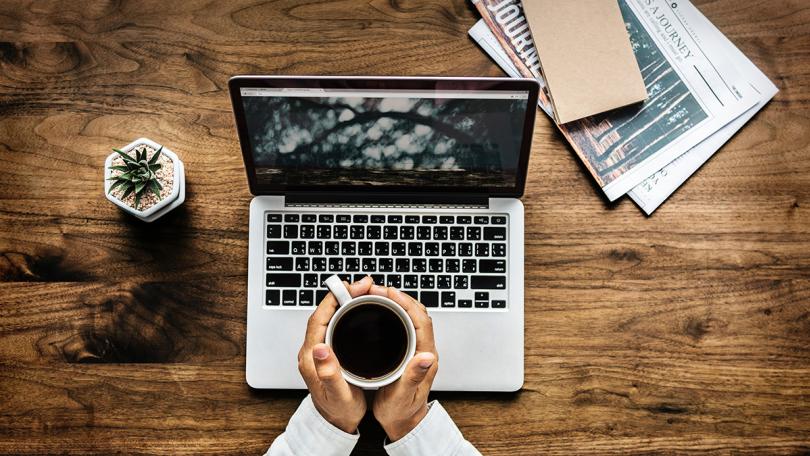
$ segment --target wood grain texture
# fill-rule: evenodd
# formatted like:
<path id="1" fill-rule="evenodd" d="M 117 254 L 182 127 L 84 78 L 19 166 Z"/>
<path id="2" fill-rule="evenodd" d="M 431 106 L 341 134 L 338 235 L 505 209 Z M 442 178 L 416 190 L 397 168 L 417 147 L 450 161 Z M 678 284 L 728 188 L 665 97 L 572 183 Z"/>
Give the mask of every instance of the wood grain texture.
<path id="1" fill-rule="evenodd" d="M 0 2 L 0 454 L 261 454 L 282 430 L 304 393 L 251 390 L 244 381 L 248 192 L 227 95 L 226 79 L 235 74 L 503 75 L 465 34 L 478 17 L 465 0 L 279 1 L 7 1 Z M 609 205 L 549 120 L 538 115 L 526 196 L 526 382 L 516 394 L 436 394 L 468 438 L 486 455 L 703 453 L 712 454 L 810 454 L 810 38 L 810 7 L 805 0 L 704 0 L 698 7 L 778 84 L 781 93 L 649 219 L 627 200 Z M 186 163 L 188 197 L 182 208 L 149 226 L 128 218 L 103 198 L 102 166 L 108 150 L 141 135 L 169 145 Z M 367 419 L 355 454 L 381 454 L 382 431 Z"/>

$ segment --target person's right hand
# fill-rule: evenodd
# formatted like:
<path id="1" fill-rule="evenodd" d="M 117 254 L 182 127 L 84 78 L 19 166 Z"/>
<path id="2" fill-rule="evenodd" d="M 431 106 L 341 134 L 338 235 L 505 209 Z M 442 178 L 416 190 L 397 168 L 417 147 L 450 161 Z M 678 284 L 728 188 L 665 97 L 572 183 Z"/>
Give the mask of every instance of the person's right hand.
<path id="1" fill-rule="evenodd" d="M 313 403 L 321 416 L 334 426 L 350 434 L 355 432 L 366 411 L 366 403 L 363 391 L 358 387 L 348 384 L 342 375 L 341 367 L 332 349 L 324 343 L 327 326 L 337 309 L 338 304 L 333 294 L 329 293 L 309 318 L 305 340 L 298 354 L 298 364 L 299 370 L 310 392 Z M 367 294 L 374 282 L 367 276 L 359 281 L 346 286 L 352 297 Z"/>
<path id="2" fill-rule="evenodd" d="M 395 289 L 373 286 L 370 291 L 373 295 L 386 293 L 388 297 L 396 302 L 405 309 L 413 322 L 416 332 L 416 354 L 408 364 L 401 378 L 395 382 L 378 390 L 373 403 L 373 414 L 385 431 L 390 441 L 395 441 L 405 436 L 421 422 L 428 412 L 427 400 L 429 392 L 438 369 L 438 354 L 435 346 L 432 322 L 424 306 L 410 296 Z"/>

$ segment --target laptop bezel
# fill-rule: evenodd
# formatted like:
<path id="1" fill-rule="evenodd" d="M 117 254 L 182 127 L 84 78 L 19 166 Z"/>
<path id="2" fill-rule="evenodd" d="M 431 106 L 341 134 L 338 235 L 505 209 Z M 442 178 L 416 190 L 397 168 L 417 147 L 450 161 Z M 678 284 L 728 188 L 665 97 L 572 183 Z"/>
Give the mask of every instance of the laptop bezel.
<path id="1" fill-rule="evenodd" d="M 228 82 L 230 96 L 250 190 L 253 195 L 268 195 L 294 193 L 386 193 L 430 195 L 455 194 L 477 194 L 496 197 L 521 197 L 524 193 L 539 91 L 540 87 L 536 80 L 525 78 L 478 78 L 456 77 L 377 77 L 355 76 L 275 76 L 241 75 L 232 77 Z M 515 187 L 444 187 L 391 185 L 359 186 L 345 185 L 260 185 L 257 181 L 240 88 L 330 88 L 366 90 L 394 89 L 415 90 L 436 90 L 440 83 L 442 90 L 502 90 L 507 91 L 526 90 L 529 94 L 523 128 Z"/>

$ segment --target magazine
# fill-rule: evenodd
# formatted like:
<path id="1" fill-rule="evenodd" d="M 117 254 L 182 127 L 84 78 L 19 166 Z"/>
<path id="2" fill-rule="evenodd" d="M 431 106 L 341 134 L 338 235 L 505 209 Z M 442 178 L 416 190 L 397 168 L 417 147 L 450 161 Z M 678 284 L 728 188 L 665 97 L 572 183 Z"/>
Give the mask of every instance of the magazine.
<path id="1" fill-rule="evenodd" d="M 632 46 L 649 94 L 648 100 L 643 103 L 560 125 L 561 131 L 611 201 L 621 196 L 752 107 L 758 101 L 753 97 L 744 97 L 745 85 L 735 67 L 722 56 L 708 58 L 703 48 L 699 30 L 682 18 L 701 14 L 688 2 L 669 3 L 662 0 L 620 0 L 619 4 L 626 23 Z M 500 52 L 508 55 L 503 45 L 522 12 L 519 0 L 472 0 L 484 17 L 485 24 L 502 28 L 507 31 L 492 34 L 499 44 Z M 520 75 L 519 62 L 510 59 Z M 541 101 L 540 106 L 548 113 L 548 109 Z M 519 48 L 513 55 L 522 55 Z M 481 27 L 469 30 L 480 32 Z M 478 41 L 486 40 L 473 36 Z"/>

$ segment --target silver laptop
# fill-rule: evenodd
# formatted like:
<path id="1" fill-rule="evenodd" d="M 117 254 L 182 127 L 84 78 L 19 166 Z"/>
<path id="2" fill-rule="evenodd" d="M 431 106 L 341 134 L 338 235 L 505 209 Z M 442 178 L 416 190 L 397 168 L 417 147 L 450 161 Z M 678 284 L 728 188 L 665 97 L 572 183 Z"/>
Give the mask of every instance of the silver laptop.
<path id="1" fill-rule="evenodd" d="M 492 78 L 295 77 L 237 76 L 228 82 L 250 189 L 254 197 L 250 205 L 246 379 L 255 388 L 299 389 L 306 387 L 297 370 L 297 353 L 303 340 L 308 317 L 326 293 L 323 280 L 334 273 L 351 282 L 369 274 L 376 283 L 397 287 L 423 302 L 432 318 L 441 365 L 433 389 L 455 391 L 516 391 L 524 380 L 524 213 L 520 199 L 525 183 L 539 87 L 534 80 Z"/>

